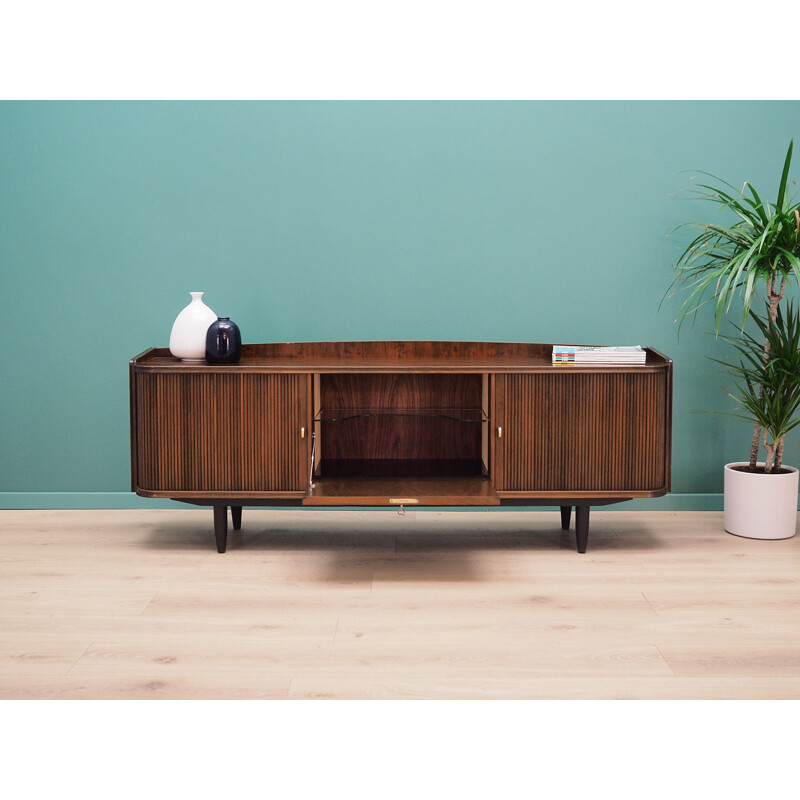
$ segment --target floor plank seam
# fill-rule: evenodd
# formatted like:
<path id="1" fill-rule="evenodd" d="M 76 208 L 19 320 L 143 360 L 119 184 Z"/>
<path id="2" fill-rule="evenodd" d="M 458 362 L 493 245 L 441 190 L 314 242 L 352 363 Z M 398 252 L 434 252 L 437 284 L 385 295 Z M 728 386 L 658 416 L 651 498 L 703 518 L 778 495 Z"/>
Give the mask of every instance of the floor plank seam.
<path id="1" fill-rule="evenodd" d="M 673 678 L 677 678 L 679 677 L 672 667 L 668 659 L 664 655 L 658 645 L 654 643 L 654 646 L 667 667 L 668 667 Z"/>
<path id="2" fill-rule="evenodd" d="M 145 615 L 148 609 L 155 601 L 159 596 L 160 592 L 158 590 L 153 596 L 144 606 L 139 613 L 139 617 Z"/>
<path id="3" fill-rule="evenodd" d="M 644 592 L 640 592 L 640 593 L 650 609 L 657 617 L 661 618 L 659 613 L 657 609 L 653 605 Z"/>
<path id="4" fill-rule="evenodd" d="M 70 674 L 71 671 L 86 654 L 94 645 L 94 643 L 92 640 L 86 647 L 65 673 L 65 676 Z"/>

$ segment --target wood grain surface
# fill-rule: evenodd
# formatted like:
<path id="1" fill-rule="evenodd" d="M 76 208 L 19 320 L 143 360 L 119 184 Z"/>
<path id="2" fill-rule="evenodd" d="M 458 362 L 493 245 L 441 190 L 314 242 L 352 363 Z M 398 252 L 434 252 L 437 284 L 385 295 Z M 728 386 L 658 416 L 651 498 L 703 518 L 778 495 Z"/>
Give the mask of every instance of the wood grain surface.
<path id="1" fill-rule="evenodd" d="M 429 374 L 399 373 L 370 375 L 345 373 L 321 375 L 319 402 L 323 411 L 338 408 L 341 421 L 322 422 L 319 457 L 324 469 L 326 462 L 370 464 L 387 461 L 408 462 L 415 460 L 473 460 L 479 463 L 477 474 L 481 475 L 482 426 L 482 382 L 480 374 Z M 476 421 L 462 422 L 456 415 L 460 412 L 463 418 Z M 361 411 L 369 416 L 358 416 Z"/>
<path id="2" fill-rule="evenodd" d="M 573 533 L 561 530 L 558 512 L 483 512 L 304 510 L 245 510 L 242 531 L 231 532 L 226 556 L 213 552 L 206 510 L 184 509 L 135 511 L 1 511 L 0 520 L 0 698 L 497 698 L 657 698 L 800 699 L 800 537 L 776 542 L 751 541 L 723 533 L 721 513 L 595 511 L 592 547 L 585 556 L 575 557 Z"/>
<path id="3" fill-rule="evenodd" d="M 132 385 L 132 487 L 135 491 L 164 495 L 202 493 L 297 491 L 306 489 L 309 438 L 301 436 L 301 429 L 308 430 L 310 378 L 304 375 L 227 373 L 219 374 L 213 372 L 185 374 L 142 373 Z"/>
<path id="4" fill-rule="evenodd" d="M 609 373 L 563 373 L 544 375 L 498 375 L 495 379 L 495 403 L 494 424 L 503 426 L 506 435 L 495 443 L 495 483 L 499 490 L 520 492 L 575 491 L 613 492 L 621 490 L 663 492 L 669 488 L 671 421 L 667 373 Z"/>
<path id="5" fill-rule="evenodd" d="M 400 368 L 421 372 L 446 370 L 468 372 L 499 371 L 507 372 L 539 370 L 547 372 L 565 370 L 564 365 L 552 365 L 552 345 L 543 343 L 506 343 L 450 341 L 358 341 L 342 342 L 261 343 L 243 344 L 240 362 L 234 365 L 220 365 L 210 367 L 204 363 L 183 362 L 173 357 L 167 348 L 149 348 L 134 359 L 133 366 L 140 371 L 169 369 L 181 373 L 202 372 L 212 370 L 222 373 L 234 373 L 242 371 L 291 372 L 356 372 L 396 371 Z M 668 358 L 652 348 L 647 348 L 647 365 L 614 367 L 614 371 L 627 370 L 638 372 L 663 369 L 670 363 Z M 575 372 L 597 372 L 608 368 L 595 365 L 573 365 L 566 368 Z"/>

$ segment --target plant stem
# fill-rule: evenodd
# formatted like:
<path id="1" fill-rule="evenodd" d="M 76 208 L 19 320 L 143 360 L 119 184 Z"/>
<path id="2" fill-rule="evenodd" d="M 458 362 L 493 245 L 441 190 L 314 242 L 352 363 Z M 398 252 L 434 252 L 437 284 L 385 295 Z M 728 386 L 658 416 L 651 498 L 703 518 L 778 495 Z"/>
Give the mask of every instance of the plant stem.
<path id="1" fill-rule="evenodd" d="M 773 264 L 768 283 L 767 291 L 769 300 L 769 317 L 772 325 L 776 323 L 778 306 L 784 294 L 786 283 L 786 275 L 783 273 L 779 292 L 776 293 L 775 288 L 777 272 Z M 755 471 L 758 457 L 759 443 L 761 436 L 761 424 L 755 420 L 753 437 L 751 447 L 749 467 L 751 471 Z M 769 340 L 765 340 L 763 359 L 765 363 L 769 361 L 770 349 Z M 782 441 L 779 445 L 778 458 L 778 467 L 782 456 Z M 763 386 L 759 391 L 759 400 L 763 399 Z M 771 471 L 768 464 L 767 471 Z M 765 448 L 766 446 L 766 433 L 765 435 Z"/>
<path id="2" fill-rule="evenodd" d="M 750 471 L 754 472 L 756 469 L 761 436 L 761 426 L 759 422 L 755 421 L 750 455 L 749 466 Z"/>
<path id="3" fill-rule="evenodd" d="M 775 453 L 775 444 L 771 445 L 768 442 L 767 432 L 764 430 L 763 443 L 766 451 L 765 466 L 765 471 L 767 474 L 772 473 L 774 465 Z"/>
<path id="4" fill-rule="evenodd" d="M 774 469 L 777 470 L 782 466 L 782 460 L 784 444 L 785 440 L 785 436 L 782 436 L 776 444 Z"/>
<path id="5" fill-rule="evenodd" d="M 776 269 L 773 265 L 768 285 L 769 309 L 770 320 L 774 326 L 777 316 L 777 312 L 778 306 L 784 294 L 786 283 L 786 275 L 783 273 L 779 293 L 775 293 L 776 273 Z"/>

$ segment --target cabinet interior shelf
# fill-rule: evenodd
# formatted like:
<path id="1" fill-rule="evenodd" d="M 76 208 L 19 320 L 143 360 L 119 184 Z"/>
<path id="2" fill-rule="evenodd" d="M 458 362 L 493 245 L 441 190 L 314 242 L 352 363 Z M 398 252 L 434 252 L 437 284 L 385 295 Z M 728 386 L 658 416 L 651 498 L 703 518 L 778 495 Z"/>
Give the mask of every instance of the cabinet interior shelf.
<path id="1" fill-rule="evenodd" d="M 380 408 L 326 408 L 318 411 L 314 418 L 314 422 L 342 422 L 357 419 L 377 417 L 420 417 L 445 419 L 457 422 L 468 423 L 486 423 L 490 420 L 488 416 L 481 408 L 410 408 L 402 409 Z"/>

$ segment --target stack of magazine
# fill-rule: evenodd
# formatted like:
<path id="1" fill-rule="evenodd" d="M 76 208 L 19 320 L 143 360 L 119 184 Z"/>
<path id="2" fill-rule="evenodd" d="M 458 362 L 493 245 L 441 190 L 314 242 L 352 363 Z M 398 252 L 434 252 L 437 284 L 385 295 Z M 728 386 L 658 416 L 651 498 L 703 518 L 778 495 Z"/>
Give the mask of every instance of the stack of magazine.
<path id="1" fill-rule="evenodd" d="M 583 346 L 553 345 L 552 360 L 554 364 L 574 364 L 578 365 L 585 364 L 646 364 L 646 350 L 640 346 Z"/>

